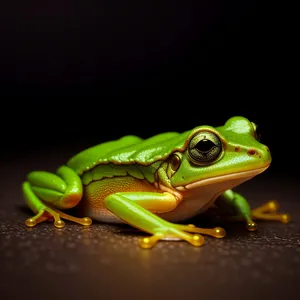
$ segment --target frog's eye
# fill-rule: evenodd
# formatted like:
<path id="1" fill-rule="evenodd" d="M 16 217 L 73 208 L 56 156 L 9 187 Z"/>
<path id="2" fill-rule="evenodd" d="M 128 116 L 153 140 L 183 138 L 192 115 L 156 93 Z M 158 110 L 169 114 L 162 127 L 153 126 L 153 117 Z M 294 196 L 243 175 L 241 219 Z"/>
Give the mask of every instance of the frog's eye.
<path id="1" fill-rule="evenodd" d="M 210 163 L 214 161 L 219 157 L 222 152 L 222 143 L 220 139 L 217 135 L 212 132 L 208 131 L 203 131 L 196 134 L 191 140 L 188 147 L 189 154 L 193 161 L 197 164 L 206 164 Z"/>

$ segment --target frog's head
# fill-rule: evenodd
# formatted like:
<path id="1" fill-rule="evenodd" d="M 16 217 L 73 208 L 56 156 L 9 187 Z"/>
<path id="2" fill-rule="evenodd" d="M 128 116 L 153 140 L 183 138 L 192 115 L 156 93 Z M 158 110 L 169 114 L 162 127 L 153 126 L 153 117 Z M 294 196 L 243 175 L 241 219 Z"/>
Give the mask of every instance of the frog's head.
<path id="1" fill-rule="evenodd" d="M 206 185 L 210 185 L 219 186 L 219 190 L 224 190 L 229 189 L 257 175 L 265 170 L 271 164 L 271 155 L 267 146 L 259 142 L 256 130 L 256 125 L 244 117 L 232 117 L 223 126 L 215 128 L 210 126 L 199 126 L 192 130 L 188 136 L 182 151 L 176 151 L 171 155 L 167 169 L 167 173 L 173 187 L 179 190 L 187 190 Z"/>

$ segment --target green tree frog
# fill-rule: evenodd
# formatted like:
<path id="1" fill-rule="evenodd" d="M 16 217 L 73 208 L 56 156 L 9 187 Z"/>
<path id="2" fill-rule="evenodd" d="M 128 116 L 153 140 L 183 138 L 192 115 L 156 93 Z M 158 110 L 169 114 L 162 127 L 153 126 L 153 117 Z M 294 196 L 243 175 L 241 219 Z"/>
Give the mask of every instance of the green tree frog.
<path id="1" fill-rule="evenodd" d="M 151 248 L 160 240 L 184 240 L 195 246 L 202 246 L 205 241 L 203 235 L 208 235 L 218 238 L 225 237 L 225 231 L 222 227 L 210 228 L 199 228 L 185 221 L 197 215 L 203 213 L 212 206 L 227 208 L 232 211 L 232 218 L 244 221 L 248 230 L 256 230 L 257 226 L 254 220 L 258 219 L 271 220 L 278 220 L 284 223 L 289 222 L 291 216 L 278 212 L 277 202 L 270 201 L 253 210 L 245 198 L 231 189 L 265 171 L 271 163 L 271 155 L 267 146 L 258 141 L 255 124 L 242 116 L 233 116 L 222 126 L 215 128 L 211 126 L 198 126 L 191 130 L 180 133 L 174 132 L 167 132 L 145 139 L 132 135 L 128 135 L 116 140 L 105 142 L 87 149 L 75 155 L 64 165 L 59 167 L 56 174 L 45 171 L 31 171 L 21 187 L 27 204 L 36 215 L 26 220 L 25 224 L 30 227 L 46 220 L 54 220 L 55 227 L 62 228 L 65 224 L 63 219 L 75 222 L 87 226 L 94 220 L 111 223 L 126 223 L 150 235 L 139 239 L 139 245 L 144 248 Z M 62 211 L 69 208 L 80 206 L 87 217 L 72 216 Z"/>

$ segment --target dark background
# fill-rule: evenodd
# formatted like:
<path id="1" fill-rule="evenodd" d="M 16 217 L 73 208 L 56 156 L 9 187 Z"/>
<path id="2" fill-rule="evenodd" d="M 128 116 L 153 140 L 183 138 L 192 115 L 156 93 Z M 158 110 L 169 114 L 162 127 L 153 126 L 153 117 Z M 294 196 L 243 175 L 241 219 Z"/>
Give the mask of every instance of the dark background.
<path id="1" fill-rule="evenodd" d="M 70 1 L 28 1 L 10 0 L 0 6 L 0 183 L 0 299 L 32 299 L 38 297 L 45 299 L 185 299 L 189 298 L 222 299 L 298 299 L 299 292 L 300 236 L 298 128 L 297 55 L 297 35 L 292 9 L 283 3 L 250 0 L 146 1 L 89 1 L 75 3 Z M 218 126 L 234 115 L 243 115 L 258 124 L 262 134 L 262 142 L 269 146 L 274 160 L 267 171 L 237 188 L 249 201 L 252 206 L 257 206 L 270 199 L 279 200 L 282 211 L 292 214 L 292 222 L 288 224 L 277 222 L 259 222 L 259 231 L 248 233 L 243 224 L 226 224 L 227 236 L 221 240 L 207 237 L 204 247 L 195 248 L 184 242 L 161 242 L 151 251 L 143 251 L 137 245 L 137 239 L 142 234 L 129 227 L 94 223 L 89 229 L 68 222 L 63 230 L 52 227 L 52 223 L 43 223 L 31 230 L 23 222 L 33 214 L 26 206 L 21 193 L 21 184 L 29 171 L 39 169 L 54 171 L 74 154 L 90 146 L 128 134 L 134 134 L 145 138 L 166 131 L 184 131 L 203 124 Z M 194 223 L 204 225 L 201 216 Z"/>
<path id="2" fill-rule="evenodd" d="M 64 1 L 29 2 L 9 1 L 1 10 L 0 26 L 1 38 L 0 56 L 1 134 L 1 149 L 7 155 L 25 155 L 65 144 L 75 153 L 85 147 L 127 134 L 134 134 L 145 137 L 165 131 L 184 131 L 201 124 L 220 125 L 233 115 L 243 115 L 260 125 L 263 141 L 269 146 L 275 158 L 276 170 L 293 171 L 298 161 L 292 158 L 296 148 L 295 129 L 297 125 L 297 111 L 292 90 L 294 82 L 290 68 L 293 63 L 294 39 L 290 38 L 291 30 L 284 15 L 284 6 L 277 4 L 251 0 L 241 1 L 197 1 L 134 1 L 129 4 L 121 1 L 88 1 L 83 4 Z"/>

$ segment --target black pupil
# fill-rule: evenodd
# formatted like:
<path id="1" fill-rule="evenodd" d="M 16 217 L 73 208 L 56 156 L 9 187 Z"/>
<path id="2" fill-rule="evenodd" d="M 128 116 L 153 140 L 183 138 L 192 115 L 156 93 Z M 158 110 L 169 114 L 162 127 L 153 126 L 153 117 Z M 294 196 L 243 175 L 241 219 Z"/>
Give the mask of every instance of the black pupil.
<path id="1" fill-rule="evenodd" d="M 207 139 L 202 139 L 204 140 L 199 141 L 196 146 L 196 149 L 200 151 L 201 152 L 209 152 L 214 146 L 215 148 L 215 144 L 211 141 Z"/>

